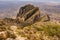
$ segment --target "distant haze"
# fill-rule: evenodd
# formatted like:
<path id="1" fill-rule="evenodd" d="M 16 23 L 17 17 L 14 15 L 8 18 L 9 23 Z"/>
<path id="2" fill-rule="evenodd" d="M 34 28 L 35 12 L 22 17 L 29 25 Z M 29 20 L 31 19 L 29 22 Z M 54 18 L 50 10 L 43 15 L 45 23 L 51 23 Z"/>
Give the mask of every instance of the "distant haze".
<path id="1" fill-rule="evenodd" d="M 38 2 L 53 2 L 55 3 L 58 2 L 56 3 L 60 2 L 60 0 L 0 0 L 1 1 L 27 1 Z"/>

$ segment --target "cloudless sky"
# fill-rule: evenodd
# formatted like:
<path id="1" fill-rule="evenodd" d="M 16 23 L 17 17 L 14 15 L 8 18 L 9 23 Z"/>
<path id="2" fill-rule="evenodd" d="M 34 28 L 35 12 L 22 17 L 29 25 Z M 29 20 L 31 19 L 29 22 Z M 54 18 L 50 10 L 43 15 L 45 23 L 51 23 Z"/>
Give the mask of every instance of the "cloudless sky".
<path id="1" fill-rule="evenodd" d="M 28 1 L 39 2 L 59 2 L 60 4 L 60 0 L 0 0 L 1 1 Z"/>

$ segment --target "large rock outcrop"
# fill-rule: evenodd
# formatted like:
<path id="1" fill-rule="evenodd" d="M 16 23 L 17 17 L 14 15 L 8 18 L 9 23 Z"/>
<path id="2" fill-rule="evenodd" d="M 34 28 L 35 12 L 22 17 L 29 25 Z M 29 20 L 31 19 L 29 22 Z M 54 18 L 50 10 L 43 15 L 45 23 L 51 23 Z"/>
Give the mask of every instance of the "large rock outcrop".
<path id="1" fill-rule="evenodd" d="M 41 17 L 41 14 L 39 8 L 29 4 L 27 5 L 26 5 L 20 8 L 18 15 L 17 13 L 16 19 L 8 18 L 1 19 L 3 20 L 0 22 L 1 27 L 3 25 L 1 24 L 6 25 L 13 25 L 24 26 L 22 27 L 30 25 L 38 21 L 38 22 L 42 21 L 43 22 L 49 21 L 50 19 L 48 15 L 45 15 Z"/>
<path id="2" fill-rule="evenodd" d="M 21 7 L 18 14 L 17 15 L 17 19 L 20 21 L 24 22 L 29 20 L 29 23 L 32 19 L 32 22 L 36 20 L 35 19 L 40 17 L 40 12 L 38 7 L 33 7 L 35 6 L 28 4 L 30 5 L 27 5 L 23 7 Z"/>
<path id="3" fill-rule="evenodd" d="M 29 25 L 34 23 L 38 20 L 40 19 L 43 20 L 43 22 L 45 18 L 47 18 L 46 21 L 49 21 L 49 16 L 46 15 L 45 17 L 44 15 L 42 19 L 40 17 L 40 12 L 39 8 L 29 4 L 28 5 L 24 5 L 26 6 L 20 8 L 19 13 L 18 12 L 16 19 L 17 17 L 17 21 L 18 19 L 22 25 Z"/>

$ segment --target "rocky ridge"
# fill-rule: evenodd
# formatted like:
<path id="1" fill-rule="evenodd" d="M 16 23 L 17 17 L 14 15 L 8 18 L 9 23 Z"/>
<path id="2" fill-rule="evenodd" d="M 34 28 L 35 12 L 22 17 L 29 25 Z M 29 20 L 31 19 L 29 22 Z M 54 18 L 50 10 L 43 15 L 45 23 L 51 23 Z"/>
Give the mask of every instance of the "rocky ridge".
<path id="1" fill-rule="evenodd" d="M 18 20 L 24 24 L 26 25 L 30 25 L 34 23 L 39 20 L 40 21 L 44 20 L 42 21 L 44 22 L 45 21 L 49 21 L 50 19 L 48 15 L 47 14 L 42 17 L 41 18 L 41 14 L 39 8 L 29 4 L 28 5 L 24 5 L 26 6 L 20 8 L 19 13 L 18 12 L 16 19 L 17 17 L 17 21 Z"/>
<path id="2" fill-rule="evenodd" d="M 6 18 L 2 19 L 3 23 L 5 22 L 5 25 L 7 22 L 7 25 L 17 25 L 15 24 L 19 25 L 18 24 L 21 26 L 27 26 L 32 24 L 38 21 L 42 21 L 45 22 L 50 20 L 49 16 L 47 14 L 41 17 L 41 14 L 39 8 L 29 4 L 27 5 L 26 5 L 20 8 L 19 12 L 16 17 L 16 19 L 8 18 Z M 12 24 L 12 22 L 13 22 L 13 23 Z"/>
<path id="3" fill-rule="evenodd" d="M 41 17 L 41 14 L 39 8 L 29 4 L 27 5 L 26 5 L 22 7 L 19 9 L 19 13 L 17 14 L 16 19 L 9 18 L 5 18 L 0 20 L 0 40 L 60 40 L 60 30 L 59 32 L 60 28 L 60 24 L 59 26 L 60 23 L 58 22 L 56 22 L 50 21 L 50 17 L 46 14 Z"/>

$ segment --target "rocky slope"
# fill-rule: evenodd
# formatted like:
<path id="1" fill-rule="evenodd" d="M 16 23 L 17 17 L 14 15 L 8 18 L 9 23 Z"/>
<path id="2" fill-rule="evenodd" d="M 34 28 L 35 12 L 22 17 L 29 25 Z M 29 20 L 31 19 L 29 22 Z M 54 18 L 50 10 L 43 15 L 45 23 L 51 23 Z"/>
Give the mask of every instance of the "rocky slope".
<path id="1" fill-rule="evenodd" d="M 60 24 L 59 26 L 60 23 L 58 22 L 51 21 L 47 22 L 39 22 L 35 23 L 32 25 L 21 28 L 19 25 L 19 27 L 15 25 L 9 26 L 5 25 L 7 26 L 3 26 L 1 27 L 0 25 L 0 40 L 60 40 Z"/>
<path id="2" fill-rule="evenodd" d="M 26 5 L 20 8 L 19 13 L 17 15 L 16 19 L 9 18 L 5 18 L 0 20 L 0 40 L 60 40 L 60 30 L 59 32 L 60 28 L 60 23 L 55 21 L 51 21 L 49 16 L 46 14 L 42 16 L 41 15 L 39 8 L 29 4 L 27 5 Z"/>

